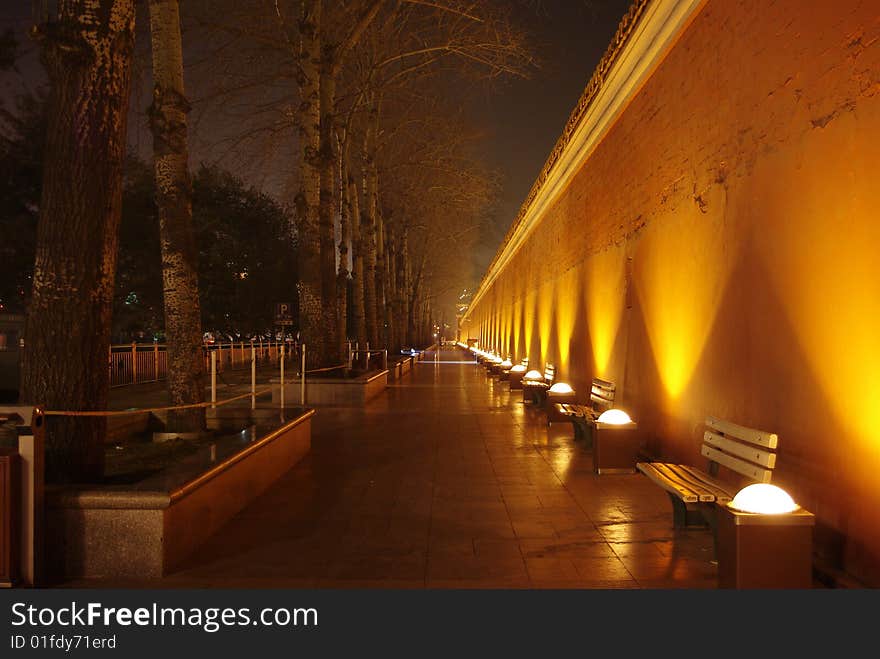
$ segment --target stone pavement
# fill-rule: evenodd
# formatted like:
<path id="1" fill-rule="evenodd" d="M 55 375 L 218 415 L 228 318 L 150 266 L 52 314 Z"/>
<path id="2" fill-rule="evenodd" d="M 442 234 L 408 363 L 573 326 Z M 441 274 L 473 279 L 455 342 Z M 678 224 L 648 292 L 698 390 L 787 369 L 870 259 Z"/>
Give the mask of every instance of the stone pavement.
<path id="1" fill-rule="evenodd" d="M 313 421 L 312 451 L 305 459 L 217 533 L 180 570 L 157 582 L 71 583 L 77 586 L 149 587 L 414 588 L 715 588 L 717 568 L 712 559 L 712 534 L 702 530 L 674 531 L 667 495 L 641 475 L 593 475 L 591 452 L 573 440 L 570 424 L 546 424 L 543 414 L 523 404 L 519 395 L 472 363 L 454 363 L 467 357 L 462 351 L 443 349 L 440 362 L 425 361 L 365 408 L 320 407 Z"/>

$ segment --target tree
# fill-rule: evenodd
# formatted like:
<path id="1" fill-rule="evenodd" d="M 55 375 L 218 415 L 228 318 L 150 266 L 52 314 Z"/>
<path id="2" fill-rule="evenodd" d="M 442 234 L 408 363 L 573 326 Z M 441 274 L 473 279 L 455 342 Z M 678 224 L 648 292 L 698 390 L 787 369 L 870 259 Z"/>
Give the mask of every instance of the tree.
<path id="1" fill-rule="evenodd" d="M 217 167 L 202 166 L 195 174 L 193 205 L 200 249 L 199 266 L 200 293 L 202 301 L 203 327 L 234 337 L 268 335 L 273 331 L 274 305 L 280 302 L 297 303 L 290 296 L 290 282 L 297 278 L 297 247 L 292 235 L 290 214 L 270 197 L 244 185 L 240 179 Z"/>
<path id="2" fill-rule="evenodd" d="M 64 410 L 106 410 L 109 381 L 107 362 L 116 261 L 117 235 L 121 207 L 123 167 L 135 18 L 134 0 L 59 0 L 56 20 L 35 26 L 33 34 L 41 43 L 42 59 L 48 73 L 51 87 L 32 293 L 26 320 L 20 397 L 23 402 Z M 46 476 L 49 481 L 89 481 L 102 477 L 106 421 L 100 417 L 51 417 L 47 422 Z"/>
<path id="3" fill-rule="evenodd" d="M 154 86 L 153 103 L 149 111 L 150 125 L 154 139 L 154 159 L 161 242 L 166 335 L 168 356 L 167 383 L 170 405 L 198 404 L 204 401 L 204 366 L 198 281 L 198 254 L 192 222 L 192 186 L 188 166 L 187 114 L 191 109 L 184 93 L 183 60 L 178 2 L 174 0 L 149 0 Z M 182 410 L 173 410 L 169 413 L 166 430 L 170 432 L 199 432 L 205 427 L 205 408 L 198 407 Z"/>
<path id="4" fill-rule="evenodd" d="M 0 275 L 0 311 L 23 312 L 31 292 L 36 240 L 36 230 L 41 192 L 47 115 L 46 95 L 40 91 L 34 94 L 26 93 L 16 99 L 14 109 L 10 110 L 0 106 L 0 207 L 4 211 L 0 216 Z"/>

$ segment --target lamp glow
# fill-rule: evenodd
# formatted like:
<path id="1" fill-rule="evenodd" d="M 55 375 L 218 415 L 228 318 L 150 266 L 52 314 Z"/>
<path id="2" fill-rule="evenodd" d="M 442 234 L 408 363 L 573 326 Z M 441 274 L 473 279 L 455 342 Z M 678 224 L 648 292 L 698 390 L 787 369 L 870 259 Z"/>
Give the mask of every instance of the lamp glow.
<path id="1" fill-rule="evenodd" d="M 618 409 L 609 409 L 604 412 L 597 418 L 597 422 L 612 425 L 625 425 L 633 422 L 627 413 Z"/>
<path id="2" fill-rule="evenodd" d="M 501 366 L 505 368 L 512 368 L 512 363 L 510 359 L 508 358 L 501 362 Z"/>
<path id="3" fill-rule="evenodd" d="M 569 384 L 562 382 L 558 382 L 549 387 L 549 393 L 560 394 L 569 394 L 574 392 L 573 388 Z"/>
<path id="4" fill-rule="evenodd" d="M 748 486 L 739 491 L 727 506 L 740 512 L 763 514 L 784 514 L 796 511 L 800 508 L 786 492 L 777 486 L 765 483 L 757 483 Z"/>
<path id="5" fill-rule="evenodd" d="M 500 356 L 494 355 L 491 359 L 491 361 L 495 364 L 502 364 L 503 360 Z"/>
<path id="6" fill-rule="evenodd" d="M 517 364 L 517 365 L 512 366 L 510 370 L 513 373 L 521 373 L 525 372 L 527 367 L 525 365 L 521 364 Z"/>
<path id="7" fill-rule="evenodd" d="M 535 370 L 531 370 L 526 373 L 523 379 L 528 380 L 543 380 L 543 375 L 539 371 Z"/>

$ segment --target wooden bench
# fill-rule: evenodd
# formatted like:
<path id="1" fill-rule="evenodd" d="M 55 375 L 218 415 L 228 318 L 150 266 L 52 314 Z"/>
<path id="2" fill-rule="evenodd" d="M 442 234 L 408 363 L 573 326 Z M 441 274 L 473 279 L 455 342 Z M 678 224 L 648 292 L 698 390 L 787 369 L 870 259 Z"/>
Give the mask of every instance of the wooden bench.
<path id="1" fill-rule="evenodd" d="M 597 378 L 593 378 L 591 384 L 590 405 L 567 403 L 557 403 L 556 408 L 558 413 L 566 418 L 573 424 L 574 439 L 590 439 L 592 429 L 598 416 L 603 412 L 613 407 L 616 390 L 616 385 L 611 382 Z"/>
<path id="2" fill-rule="evenodd" d="M 639 462 L 636 468 L 668 493 L 673 509 L 673 524 L 678 528 L 711 526 L 715 530 L 716 506 L 728 504 L 743 486 L 753 483 L 769 483 L 776 464 L 777 434 L 752 429 L 710 416 L 706 418 L 701 454 L 709 460 L 706 471 L 688 465 L 658 462 Z"/>
<path id="3" fill-rule="evenodd" d="M 543 375 L 541 380 L 527 380 L 524 378 L 522 382 L 523 386 L 523 402 L 530 402 L 538 406 L 543 406 L 543 401 L 547 391 L 554 382 L 556 369 L 554 365 L 548 363 L 545 367 Z"/>

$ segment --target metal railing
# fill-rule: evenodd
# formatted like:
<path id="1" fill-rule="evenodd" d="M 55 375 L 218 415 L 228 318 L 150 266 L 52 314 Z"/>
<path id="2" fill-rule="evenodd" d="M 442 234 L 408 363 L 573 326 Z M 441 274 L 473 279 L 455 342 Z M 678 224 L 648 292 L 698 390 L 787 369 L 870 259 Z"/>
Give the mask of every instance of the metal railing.
<path id="1" fill-rule="evenodd" d="M 115 387 L 159 381 L 166 379 L 168 363 L 165 344 L 154 343 L 144 344 L 133 343 L 121 345 L 112 345 L 109 351 L 110 386 Z M 278 363 L 284 343 L 280 341 L 249 340 L 240 342 L 209 344 L 204 344 L 203 351 L 206 373 L 210 370 L 212 353 L 216 354 L 216 368 L 218 372 L 230 370 L 245 370 L 251 368 L 251 354 L 252 346 L 255 353 L 257 365 L 273 365 Z M 289 362 L 296 356 L 288 343 L 286 358 Z"/>

